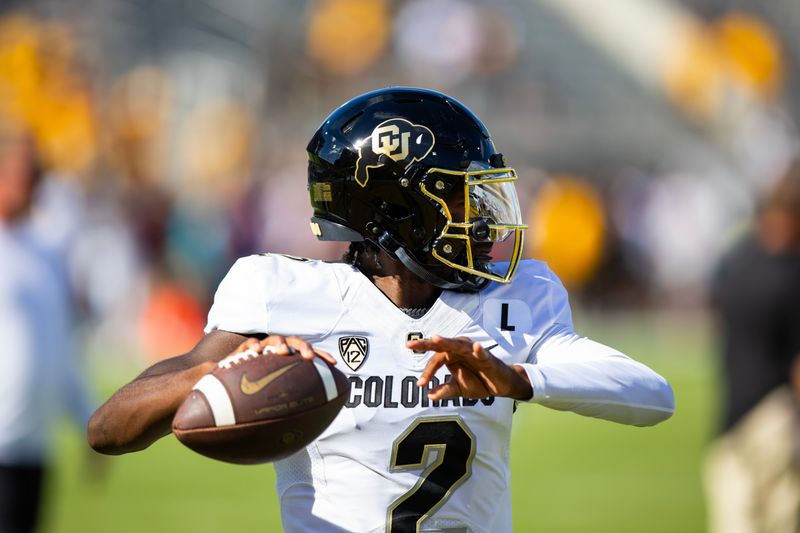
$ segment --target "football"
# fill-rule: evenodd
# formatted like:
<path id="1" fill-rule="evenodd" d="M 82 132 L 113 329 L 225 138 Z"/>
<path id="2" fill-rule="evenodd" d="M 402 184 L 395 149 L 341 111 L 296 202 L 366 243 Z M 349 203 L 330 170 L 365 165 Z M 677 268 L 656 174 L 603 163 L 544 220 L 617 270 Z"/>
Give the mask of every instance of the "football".
<path id="1" fill-rule="evenodd" d="M 298 355 L 275 355 L 268 346 L 263 353 L 250 350 L 228 356 L 219 362 L 217 368 L 200 379 L 178 409 L 172 423 L 173 432 L 179 441 L 199 454 L 222 461 L 239 464 L 256 464 L 276 461 L 300 450 L 321 434 L 335 418 L 347 399 L 350 387 L 348 380 L 344 374 L 318 357 L 310 361 Z"/>

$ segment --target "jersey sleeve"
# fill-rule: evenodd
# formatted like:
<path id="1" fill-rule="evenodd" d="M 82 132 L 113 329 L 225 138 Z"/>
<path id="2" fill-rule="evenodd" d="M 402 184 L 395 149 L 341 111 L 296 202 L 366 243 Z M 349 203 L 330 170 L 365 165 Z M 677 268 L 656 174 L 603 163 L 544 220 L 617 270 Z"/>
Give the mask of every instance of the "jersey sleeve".
<path id="1" fill-rule="evenodd" d="M 548 280 L 547 287 L 548 291 L 547 296 L 548 305 L 551 316 L 551 322 L 553 326 L 562 326 L 571 329 L 573 328 L 573 320 L 567 291 L 561 281 L 549 267 L 545 267 L 546 271 L 544 276 Z"/>
<path id="2" fill-rule="evenodd" d="M 237 259 L 218 287 L 214 297 L 214 302 L 209 312 L 205 334 L 218 329 L 243 334 L 265 333 L 269 331 L 268 316 L 268 292 L 267 283 L 270 276 L 269 266 L 256 255 Z"/>
<path id="3" fill-rule="evenodd" d="M 205 330 L 206 334 L 216 329 L 245 334 L 261 333 L 299 336 L 307 340 L 313 340 L 327 334 L 339 319 L 343 311 L 343 299 L 340 281 L 336 274 L 336 266 L 324 262 L 273 254 L 261 254 L 238 259 L 218 287 Z"/>
<path id="4" fill-rule="evenodd" d="M 556 276 L 550 272 L 548 287 L 548 307 L 542 310 L 551 312 L 548 329 L 533 347 L 523 367 L 532 385 L 534 393 L 531 402 L 558 410 L 572 411 L 579 414 L 631 425 L 642 426 L 654 425 L 670 417 L 674 410 L 674 399 L 672 389 L 665 379 L 647 367 L 612 348 L 574 333 L 566 290 Z"/>

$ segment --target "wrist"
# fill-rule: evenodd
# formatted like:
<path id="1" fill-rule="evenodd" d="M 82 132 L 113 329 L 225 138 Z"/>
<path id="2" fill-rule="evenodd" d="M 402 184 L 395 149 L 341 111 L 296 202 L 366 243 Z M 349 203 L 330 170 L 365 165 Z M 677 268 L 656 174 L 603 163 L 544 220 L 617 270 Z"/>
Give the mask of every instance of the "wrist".
<path id="1" fill-rule="evenodd" d="M 515 364 L 510 366 L 515 376 L 511 392 L 507 396 L 513 399 L 523 401 L 527 401 L 531 399 L 534 393 L 533 388 L 527 373 L 521 365 Z"/>
<path id="2" fill-rule="evenodd" d="M 175 408 L 182 402 L 184 398 L 191 390 L 198 381 L 204 376 L 212 372 L 217 367 L 217 363 L 213 361 L 205 361 L 185 370 L 180 380 L 181 385 L 175 387 L 175 391 L 180 391 L 176 397 L 178 401 Z"/>

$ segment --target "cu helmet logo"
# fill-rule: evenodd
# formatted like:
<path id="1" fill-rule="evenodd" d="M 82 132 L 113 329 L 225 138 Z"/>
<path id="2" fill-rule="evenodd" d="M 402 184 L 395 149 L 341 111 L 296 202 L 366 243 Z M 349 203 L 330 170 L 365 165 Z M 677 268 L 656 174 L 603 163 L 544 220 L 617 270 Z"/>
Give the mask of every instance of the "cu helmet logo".
<path id="1" fill-rule="evenodd" d="M 355 179 L 362 188 L 367 186 L 370 170 L 383 167 L 386 163 L 378 158 L 383 155 L 397 163 L 401 164 L 405 171 L 413 162 L 423 160 L 431 151 L 435 143 L 435 139 L 431 130 L 422 125 L 414 124 L 404 119 L 394 118 L 383 122 L 375 128 L 369 138 L 364 140 L 359 148 L 359 157 L 356 164 Z"/>

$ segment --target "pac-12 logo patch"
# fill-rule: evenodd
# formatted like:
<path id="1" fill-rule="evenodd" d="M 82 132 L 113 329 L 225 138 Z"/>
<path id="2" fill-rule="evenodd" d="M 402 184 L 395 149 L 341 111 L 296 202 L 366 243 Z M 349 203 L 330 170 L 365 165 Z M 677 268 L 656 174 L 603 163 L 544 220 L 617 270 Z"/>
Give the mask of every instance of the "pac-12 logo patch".
<path id="1" fill-rule="evenodd" d="M 356 371 L 364 362 L 368 354 L 369 346 L 368 341 L 366 337 L 353 336 L 339 337 L 339 348 L 342 359 L 348 366 L 351 370 Z"/>
<path id="2" fill-rule="evenodd" d="M 355 178 L 359 185 L 365 188 L 369 180 L 370 170 L 380 168 L 387 163 L 379 161 L 379 157 L 383 155 L 401 165 L 405 171 L 413 162 L 422 160 L 432 151 L 436 140 L 430 129 L 422 125 L 414 124 L 407 120 L 399 118 L 393 118 L 380 123 L 373 131 L 369 138 L 365 139 L 359 148 L 359 155 L 356 165 Z"/>

